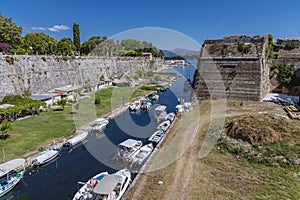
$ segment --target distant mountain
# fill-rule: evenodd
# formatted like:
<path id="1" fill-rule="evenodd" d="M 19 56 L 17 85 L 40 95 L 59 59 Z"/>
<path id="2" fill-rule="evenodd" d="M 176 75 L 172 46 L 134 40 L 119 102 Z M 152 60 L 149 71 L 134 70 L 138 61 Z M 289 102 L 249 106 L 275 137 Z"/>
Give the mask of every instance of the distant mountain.
<path id="1" fill-rule="evenodd" d="M 199 55 L 200 53 L 200 51 L 191 50 L 187 49 L 179 48 L 175 48 L 177 49 L 167 50 L 162 50 L 164 54 L 164 57 L 171 57 L 178 56 L 193 55 Z"/>

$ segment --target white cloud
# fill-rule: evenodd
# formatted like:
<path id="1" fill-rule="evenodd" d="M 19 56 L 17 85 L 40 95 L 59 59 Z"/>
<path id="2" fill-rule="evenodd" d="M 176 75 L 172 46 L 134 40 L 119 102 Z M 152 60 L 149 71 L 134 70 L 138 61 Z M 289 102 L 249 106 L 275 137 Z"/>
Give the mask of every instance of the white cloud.
<path id="1" fill-rule="evenodd" d="M 31 27 L 31 29 L 35 31 L 42 30 L 43 31 L 47 29 L 43 27 Z"/>
<path id="2" fill-rule="evenodd" d="M 52 27 L 31 27 L 32 30 L 37 31 L 46 31 L 46 30 L 54 32 L 58 32 L 66 30 L 67 30 L 71 29 L 67 26 L 63 25 L 55 25 Z"/>
<path id="3" fill-rule="evenodd" d="M 63 25 L 56 25 L 50 28 L 48 28 L 49 31 L 58 32 L 66 30 L 70 29 L 68 28 L 70 27 Z"/>

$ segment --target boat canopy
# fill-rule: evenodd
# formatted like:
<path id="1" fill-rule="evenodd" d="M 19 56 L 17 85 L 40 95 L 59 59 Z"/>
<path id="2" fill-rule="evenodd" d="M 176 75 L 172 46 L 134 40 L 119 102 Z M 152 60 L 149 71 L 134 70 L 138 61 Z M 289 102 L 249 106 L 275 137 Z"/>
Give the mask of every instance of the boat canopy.
<path id="1" fill-rule="evenodd" d="M 166 106 L 159 106 L 154 110 L 159 111 L 165 111 L 166 110 Z"/>
<path id="2" fill-rule="evenodd" d="M 7 162 L 0 165 L 0 176 L 2 176 L 8 173 L 13 170 L 18 171 L 22 170 L 24 167 L 26 160 L 22 158 L 17 158 L 19 159 L 15 159 Z"/>
<path id="3" fill-rule="evenodd" d="M 132 139 L 129 139 L 119 144 L 118 146 L 128 148 L 134 147 L 135 145 L 141 142 L 141 141 L 136 140 Z"/>
<path id="4" fill-rule="evenodd" d="M 114 190 L 121 179 L 122 177 L 118 175 L 105 175 L 98 183 L 95 187 L 93 191 L 93 192 L 97 194 L 108 195 Z"/>

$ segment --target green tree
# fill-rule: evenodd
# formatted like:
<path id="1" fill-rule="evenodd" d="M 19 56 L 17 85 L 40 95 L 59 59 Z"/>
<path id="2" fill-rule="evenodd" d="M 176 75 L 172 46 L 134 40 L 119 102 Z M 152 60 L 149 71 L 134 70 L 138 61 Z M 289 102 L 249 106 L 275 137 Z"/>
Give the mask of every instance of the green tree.
<path id="1" fill-rule="evenodd" d="M 12 18 L 8 18 L 3 16 L 0 14 L 0 43 L 6 43 L 10 45 L 10 52 L 16 52 L 17 49 L 20 48 L 23 43 L 21 35 L 22 33 L 22 27 L 17 26 L 13 21 L 12 23 Z"/>
<path id="2" fill-rule="evenodd" d="M 79 25 L 75 23 L 73 25 L 73 42 L 76 48 L 76 51 L 79 52 L 80 50 L 80 34 Z"/>
<path id="3" fill-rule="evenodd" d="M 52 37 L 44 33 L 27 33 L 25 37 L 25 47 L 28 53 L 31 54 L 37 54 L 42 55 L 47 54 L 51 54 L 55 53 L 55 50 L 57 45 L 57 41 Z"/>
<path id="4" fill-rule="evenodd" d="M 4 121 L 6 122 L 2 122 L 0 125 L 0 129 L 1 139 L 5 138 L 7 137 L 3 137 L 5 134 L 9 132 L 12 128 L 12 123 L 10 122 Z"/>
<path id="5" fill-rule="evenodd" d="M 76 48 L 74 44 L 73 43 L 70 38 L 62 38 L 57 44 L 56 53 L 58 54 L 67 56 L 67 55 L 71 56 L 69 55 L 73 55 L 75 54 Z"/>
<path id="6" fill-rule="evenodd" d="M 290 84 L 295 73 L 295 69 L 294 65 L 288 65 L 288 66 L 285 64 L 281 64 L 277 66 L 274 68 L 278 69 L 277 80 L 284 86 L 288 88 L 292 87 L 291 86 L 291 84 Z"/>
<path id="7" fill-rule="evenodd" d="M 81 46 L 80 53 L 84 55 L 89 55 L 93 49 L 95 49 L 97 46 L 98 45 L 106 39 L 106 37 L 102 37 L 102 38 L 99 36 L 94 36 L 90 38 L 89 37 L 88 41 L 84 42 Z"/>

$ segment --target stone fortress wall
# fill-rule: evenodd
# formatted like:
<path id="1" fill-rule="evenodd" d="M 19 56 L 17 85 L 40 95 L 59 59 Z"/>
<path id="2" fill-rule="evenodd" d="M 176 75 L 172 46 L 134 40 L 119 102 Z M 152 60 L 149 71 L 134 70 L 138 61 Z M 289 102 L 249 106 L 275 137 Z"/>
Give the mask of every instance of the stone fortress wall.
<path id="1" fill-rule="evenodd" d="M 144 58 L 134 58 L 124 57 L 116 58 L 94 57 L 73 57 L 45 56 L 32 56 L 24 55 L 20 56 L 0 55 L 0 100 L 7 94 L 22 94 L 24 91 L 29 89 L 33 93 L 43 93 L 55 88 L 68 85 L 77 86 L 81 86 L 92 82 L 97 83 L 102 75 L 106 78 L 117 77 L 119 78 L 127 74 L 133 73 L 138 69 L 142 68 L 147 69 L 153 68 L 162 63 L 162 60 L 157 59 L 155 65 L 150 64 L 150 62 Z"/>
<path id="2" fill-rule="evenodd" d="M 193 85 L 196 96 L 200 99 L 205 99 L 210 97 L 218 99 L 223 98 L 234 100 L 250 100 L 261 101 L 262 99 L 267 93 L 269 89 L 269 67 L 266 61 L 266 52 L 268 45 L 268 37 L 264 36 L 256 39 L 248 36 L 239 36 L 241 37 L 228 38 L 213 40 L 206 40 L 203 44 L 198 64 L 198 69 L 195 75 L 195 80 Z M 249 49 L 245 52 L 238 50 L 238 45 L 243 45 L 243 48 Z"/>

